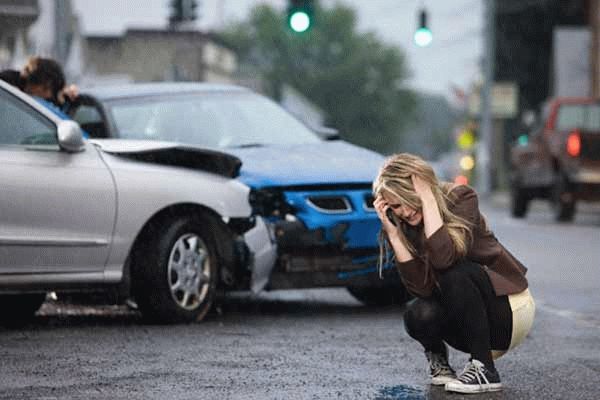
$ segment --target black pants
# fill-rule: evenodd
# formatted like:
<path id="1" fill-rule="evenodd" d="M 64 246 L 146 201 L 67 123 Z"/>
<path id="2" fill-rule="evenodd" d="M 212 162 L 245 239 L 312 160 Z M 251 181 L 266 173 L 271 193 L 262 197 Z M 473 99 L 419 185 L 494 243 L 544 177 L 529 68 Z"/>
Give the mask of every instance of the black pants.
<path id="1" fill-rule="evenodd" d="M 479 264 L 464 260 L 438 275 L 439 288 L 432 297 L 425 299 L 417 299 L 410 303 L 404 315 L 405 328 L 410 336 L 420 342 L 426 350 L 438 353 L 443 352 L 445 342 L 456 349 L 471 354 L 472 358 L 481 361 L 488 369 L 495 370 L 490 349 L 503 350 L 509 349 L 512 330 L 512 313 L 507 296 L 496 296 L 487 274 Z"/>

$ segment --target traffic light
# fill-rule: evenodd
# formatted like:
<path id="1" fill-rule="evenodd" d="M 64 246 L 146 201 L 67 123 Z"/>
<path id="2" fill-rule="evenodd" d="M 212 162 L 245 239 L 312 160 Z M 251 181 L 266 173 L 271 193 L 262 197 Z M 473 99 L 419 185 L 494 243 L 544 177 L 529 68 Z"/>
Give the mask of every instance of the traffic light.
<path id="1" fill-rule="evenodd" d="M 171 11 L 169 18 L 169 21 L 171 24 L 176 23 L 182 22 L 184 20 L 183 11 L 183 0 L 171 0 L 171 5 L 170 3 Z"/>
<path id="2" fill-rule="evenodd" d="M 303 33 L 310 29 L 313 23 L 314 11 L 312 0 L 289 0 L 287 14 L 287 23 L 291 30 L 297 33 Z"/>
<path id="3" fill-rule="evenodd" d="M 522 133 L 524 134 L 519 135 L 517 139 L 517 142 L 519 146 L 527 146 L 529 142 L 529 138 L 527 133 Z"/>
<path id="4" fill-rule="evenodd" d="M 456 138 L 456 143 L 460 150 L 468 151 L 471 150 L 475 144 L 476 140 L 474 132 L 468 128 L 464 128 Z"/>
<path id="5" fill-rule="evenodd" d="M 198 1 L 196 0 L 188 0 L 187 2 L 184 0 L 184 4 L 187 3 L 187 10 L 188 20 L 192 21 L 197 19 L 198 17 L 197 9 L 198 7 Z"/>
<path id="6" fill-rule="evenodd" d="M 427 12 L 424 8 L 419 11 L 419 25 L 418 29 L 414 32 L 414 40 L 416 45 L 420 47 L 426 47 L 431 43 L 433 38 L 432 33 L 428 26 L 427 21 Z"/>
<path id="7" fill-rule="evenodd" d="M 184 22 L 189 21 L 193 21 L 197 19 L 198 0 L 171 0 L 170 6 L 171 8 L 171 13 L 169 17 L 169 21 L 171 24 L 175 24 Z"/>

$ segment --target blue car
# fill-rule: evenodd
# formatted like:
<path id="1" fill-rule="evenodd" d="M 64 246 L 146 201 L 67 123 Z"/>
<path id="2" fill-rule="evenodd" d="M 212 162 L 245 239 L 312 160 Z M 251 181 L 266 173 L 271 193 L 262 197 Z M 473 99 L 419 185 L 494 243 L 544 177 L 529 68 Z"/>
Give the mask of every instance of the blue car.
<path id="1" fill-rule="evenodd" d="M 237 178 L 250 187 L 250 202 L 256 215 L 267 224 L 270 237 L 259 239 L 270 242 L 263 247 L 275 249 L 273 259 L 259 272 L 253 270 L 253 260 L 262 255 L 247 251 L 242 244 L 231 257 L 237 259 L 235 270 L 222 271 L 222 284 L 226 289 L 255 291 L 300 288 L 329 287 L 345 287 L 358 299 L 368 304 L 388 304 L 406 301 L 406 293 L 393 266 L 385 266 L 382 280 L 377 273 L 379 220 L 373 206 L 371 184 L 384 159 L 380 154 L 348 143 L 334 136 L 323 138 L 271 100 L 250 90 L 236 86 L 195 83 L 153 83 L 84 89 L 71 115 L 93 138 L 139 139 L 177 142 L 189 146 L 213 149 L 236 156 L 242 163 Z"/>

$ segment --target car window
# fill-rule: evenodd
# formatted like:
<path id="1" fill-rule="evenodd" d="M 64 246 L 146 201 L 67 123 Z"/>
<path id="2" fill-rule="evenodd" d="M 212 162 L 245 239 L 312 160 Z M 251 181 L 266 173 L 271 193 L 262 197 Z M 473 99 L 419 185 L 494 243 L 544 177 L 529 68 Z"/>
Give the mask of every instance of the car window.
<path id="1" fill-rule="evenodd" d="M 595 131 L 600 132 L 600 104 L 562 104 L 559 109 L 557 121 L 557 130 L 567 130 L 577 128 L 583 129 L 589 131 Z"/>
<path id="2" fill-rule="evenodd" d="M 85 105 L 85 104 L 77 107 L 71 118 L 75 121 L 78 122 L 83 131 L 87 132 L 91 138 L 105 138 L 109 136 L 101 114 L 97 107 L 92 105 Z"/>
<path id="3" fill-rule="evenodd" d="M 27 105 L 5 91 L 0 91 L 0 145 L 51 145 L 58 144 L 56 129 L 55 125 Z"/>
<path id="4" fill-rule="evenodd" d="M 322 140 L 308 128 L 278 105 L 259 95 L 243 93 L 204 93 L 197 95 L 168 96 L 148 99 L 130 99 L 112 102 L 107 106 L 118 136 L 122 138 L 164 140 L 217 148 L 269 145 L 287 145 L 311 143 L 317 143 Z"/>

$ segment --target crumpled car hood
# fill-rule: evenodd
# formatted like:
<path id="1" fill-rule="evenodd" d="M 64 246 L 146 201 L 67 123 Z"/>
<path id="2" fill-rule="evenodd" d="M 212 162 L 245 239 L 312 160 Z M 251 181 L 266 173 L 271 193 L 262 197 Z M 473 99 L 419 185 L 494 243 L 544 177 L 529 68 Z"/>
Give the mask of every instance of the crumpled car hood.
<path id="1" fill-rule="evenodd" d="M 171 142 L 119 139 L 94 139 L 90 141 L 104 152 L 144 162 L 202 170 L 235 179 L 239 175 L 242 162 L 238 157 L 218 151 Z"/>
<path id="2" fill-rule="evenodd" d="M 323 185 L 357 183 L 371 183 L 376 176 L 385 158 L 380 154 L 343 141 L 326 141 L 316 144 L 311 144 L 288 146 L 267 146 L 247 148 L 231 148 L 226 151 L 239 157 L 243 163 L 239 179 L 249 186 L 254 188 L 308 185 Z"/>

